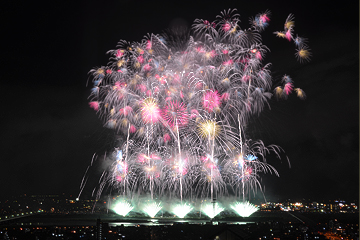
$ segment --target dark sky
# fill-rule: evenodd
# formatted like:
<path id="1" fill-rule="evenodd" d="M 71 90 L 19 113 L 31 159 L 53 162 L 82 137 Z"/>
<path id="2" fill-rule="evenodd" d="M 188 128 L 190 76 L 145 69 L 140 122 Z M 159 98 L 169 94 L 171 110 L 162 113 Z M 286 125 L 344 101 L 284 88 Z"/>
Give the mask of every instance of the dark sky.
<path id="1" fill-rule="evenodd" d="M 224 9 L 237 8 L 244 28 L 248 27 L 248 18 L 268 9 L 272 12 L 270 26 L 263 34 L 263 43 L 271 49 L 264 61 L 273 63 L 272 72 L 275 80 L 288 73 L 294 80 L 296 85 L 306 92 L 307 98 L 304 102 L 293 96 L 286 101 L 271 101 L 271 111 L 266 110 L 251 126 L 254 136 L 264 140 L 266 144 L 278 144 L 284 149 L 291 162 L 291 169 L 285 161 L 270 160 L 278 170 L 281 178 L 269 175 L 263 177 L 267 198 L 358 199 L 359 193 L 359 43 L 359 7 L 357 1 L 316 1 L 317 5 L 302 1 L 198 1 L 157 2 L 151 1 L 119 1 L 87 1 L 51 2 L 37 5 L 30 1 L 18 2 L 6 0 L 1 9 L 2 36 L 1 67 L 1 140 L 0 191 L 3 196 L 23 194 L 44 194 L 65 193 L 77 195 L 82 177 L 94 153 L 101 155 L 109 144 L 109 131 L 105 129 L 93 110 L 87 106 L 90 87 L 86 86 L 89 69 L 108 63 L 107 51 L 115 48 L 118 40 L 139 41 L 148 33 L 158 33 L 174 24 L 181 22 L 190 26 L 196 18 L 212 20 Z M 281 29 L 289 12 L 295 15 L 295 32 L 309 39 L 313 57 L 309 63 L 299 64 L 294 57 L 295 47 L 284 39 L 277 38 L 271 33 Z"/>

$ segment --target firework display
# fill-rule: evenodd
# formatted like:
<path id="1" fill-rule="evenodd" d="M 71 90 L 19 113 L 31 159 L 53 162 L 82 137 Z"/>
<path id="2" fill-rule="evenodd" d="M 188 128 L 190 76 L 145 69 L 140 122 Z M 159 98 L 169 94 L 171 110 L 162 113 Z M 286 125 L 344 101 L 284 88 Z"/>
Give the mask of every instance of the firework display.
<path id="1" fill-rule="evenodd" d="M 245 202 L 248 194 L 262 188 L 259 179 L 261 173 L 273 173 L 278 175 L 276 169 L 266 162 L 266 156 L 271 153 L 280 157 L 281 148 L 275 145 L 265 146 L 261 140 L 253 141 L 247 134 L 246 127 L 252 117 L 260 114 L 274 93 L 276 98 L 285 99 L 294 91 L 299 98 L 304 99 L 306 95 L 303 90 L 294 86 L 294 82 L 289 76 L 284 75 L 281 86 L 274 87 L 269 64 L 262 64 L 269 49 L 261 42 L 261 32 L 269 25 L 270 17 L 269 11 L 256 15 L 250 22 L 251 26 L 245 30 L 240 27 L 240 16 L 235 9 L 230 9 L 217 16 L 215 21 L 196 19 L 189 31 L 168 31 L 163 34 L 147 34 L 142 41 L 132 43 L 121 40 L 115 49 L 108 52 L 111 56 L 108 65 L 90 70 L 93 85 L 89 104 L 104 122 L 105 127 L 112 129 L 127 139 L 114 149 L 111 155 L 112 164 L 103 174 L 100 180 L 100 186 L 94 191 L 98 199 L 105 188 L 111 188 L 113 192 L 128 199 L 147 195 L 152 202 L 147 207 L 148 215 L 153 217 L 161 208 L 161 204 L 155 200 L 165 197 L 172 199 L 179 199 L 182 203 L 173 207 L 173 212 L 181 217 L 193 208 L 182 201 L 192 202 L 198 199 L 210 199 L 211 204 L 202 207 L 211 218 L 223 210 L 214 200 L 231 194 L 243 201 L 231 207 L 238 212 L 247 212 L 245 208 L 257 209 Z M 309 60 L 310 52 L 305 39 L 294 35 L 294 17 L 290 14 L 284 25 L 284 31 L 275 32 L 276 36 L 281 37 L 294 42 L 297 48 L 296 55 L 300 62 Z M 126 209 L 130 211 L 132 207 L 126 202 L 122 202 Z"/>

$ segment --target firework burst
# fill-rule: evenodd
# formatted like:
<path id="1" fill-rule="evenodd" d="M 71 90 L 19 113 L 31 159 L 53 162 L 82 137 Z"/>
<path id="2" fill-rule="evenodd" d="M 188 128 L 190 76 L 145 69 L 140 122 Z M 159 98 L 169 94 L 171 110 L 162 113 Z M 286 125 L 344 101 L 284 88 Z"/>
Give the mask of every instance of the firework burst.
<path id="1" fill-rule="evenodd" d="M 166 104 L 166 105 L 162 113 L 163 118 L 172 128 L 175 126 L 182 127 L 187 125 L 188 121 L 188 113 L 186 109 L 185 104 L 181 102 L 181 103 L 171 101 Z"/>
<path id="2" fill-rule="evenodd" d="M 306 96 L 305 92 L 296 86 L 291 78 L 285 74 L 279 86 L 273 87 L 269 63 L 263 64 L 266 54 L 271 51 L 262 43 L 261 34 L 269 24 L 271 15 L 269 11 L 261 13 L 250 19 L 250 28 L 240 28 L 240 17 L 235 8 L 220 12 L 215 21 L 199 19 L 195 20 L 191 31 L 168 31 L 163 34 L 147 34 L 141 42 L 120 41 L 115 49 L 109 51 L 110 60 L 107 65 L 91 70 L 93 86 L 91 90 L 89 106 L 94 109 L 107 127 L 114 130 L 124 140 L 116 144 L 115 156 L 106 158 L 113 162 L 102 174 L 96 195 L 98 199 L 107 186 L 130 198 L 139 195 L 150 195 L 152 200 L 164 196 L 186 198 L 214 199 L 229 194 L 228 188 L 245 201 L 247 191 L 261 189 L 261 174 L 268 173 L 278 174 L 274 168 L 266 162 L 266 155 L 271 153 L 279 157 L 282 149 L 274 145 L 265 147 L 261 140 L 257 141 L 250 140 L 246 127 L 253 116 L 260 114 L 274 93 L 276 99 L 287 99 L 294 90 L 297 96 L 303 100 Z M 294 42 L 297 49 L 296 56 L 300 62 L 309 60 L 311 53 L 306 39 L 295 35 L 294 15 L 289 15 L 285 22 L 283 31 L 275 32 L 277 36 Z M 161 208 L 160 203 L 147 203 L 146 213 L 153 218 Z M 209 217 L 213 218 L 222 207 L 212 203 Z M 191 209 L 186 203 L 183 208 Z"/>
<path id="3" fill-rule="evenodd" d="M 143 120 L 145 124 L 150 123 L 154 123 L 158 122 L 161 116 L 161 111 L 157 103 L 156 99 L 149 97 L 150 98 L 146 98 L 141 104 L 141 113 Z"/>
<path id="4" fill-rule="evenodd" d="M 211 120 L 204 120 L 206 121 L 202 121 L 198 126 L 198 135 L 206 139 L 213 139 L 218 136 L 221 130 L 220 126 L 215 121 Z"/>

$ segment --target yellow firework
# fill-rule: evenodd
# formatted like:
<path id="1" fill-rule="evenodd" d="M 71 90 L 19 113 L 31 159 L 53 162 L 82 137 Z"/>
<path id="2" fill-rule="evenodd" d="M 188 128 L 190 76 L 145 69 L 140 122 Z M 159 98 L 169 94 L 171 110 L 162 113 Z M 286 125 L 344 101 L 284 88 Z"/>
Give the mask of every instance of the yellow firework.
<path id="1" fill-rule="evenodd" d="M 105 71 L 101 68 L 99 68 L 98 70 L 97 68 L 96 74 L 104 74 Z"/>
<path id="2" fill-rule="evenodd" d="M 121 59 L 123 60 L 119 60 L 117 63 L 117 66 L 120 67 L 125 63 L 125 60 Z"/>
<path id="3" fill-rule="evenodd" d="M 215 121 L 211 120 L 207 120 L 199 123 L 198 128 L 198 134 L 204 138 L 208 138 L 213 139 L 218 136 L 221 130 L 220 131 L 220 127 Z"/>
<path id="4" fill-rule="evenodd" d="M 275 32 L 275 33 L 277 36 L 278 37 L 285 38 L 286 37 L 285 33 L 281 32 L 277 32 L 279 31 Z"/>
<path id="5" fill-rule="evenodd" d="M 285 28 L 289 29 L 290 28 L 294 27 L 295 26 L 295 22 L 293 21 L 287 21 L 285 24 Z"/>
<path id="6" fill-rule="evenodd" d="M 281 98 L 283 93 L 283 89 L 282 88 L 278 86 L 278 87 L 275 88 L 275 93 L 277 98 Z"/>
<path id="7" fill-rule="evenodd" d="M 293 89 L 296 91 L 297 95 L 300 99 L 305 99 L 306 98 L 306 94 L 305 93 L 302 89 L 298 88 Z"/>
<path id="8" fill-rule="evenodd" d="M 158 107 L 156 99 L 149 97 L 150 98 L 146 98 L 142 103 L 141 111 L 143 120 L 145 123 L 149 123 L 149 122 L 153 123 L 158 121 L 160 118 L 160 108 Z"/>
<path id="9" fill-rule="evenodd" d="M 306 47 L 307 46 L 303 47 L 297 50 L 296 57 L 301 61 L 299 62 L 306 60 L 304 61 L 309 61 L 311 56 L 311 54 L 308 48 Z"/>

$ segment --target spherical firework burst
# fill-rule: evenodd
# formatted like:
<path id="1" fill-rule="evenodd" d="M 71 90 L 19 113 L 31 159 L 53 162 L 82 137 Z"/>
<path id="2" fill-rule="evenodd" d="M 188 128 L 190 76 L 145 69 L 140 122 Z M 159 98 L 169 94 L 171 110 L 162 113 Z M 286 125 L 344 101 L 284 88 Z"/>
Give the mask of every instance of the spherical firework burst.
<path id="1" fill-rule="evenodd" d="M 198 132 L 199 136 L 200 136 L 207 139 L 213 139 L 218 136 L 221 130 L 221 129 L 217 122 L 216 122 L 212 120 L 207 120 L 200 122 L 198 126 Z"/>
<path id="2" fill-rule="evenodd" d="M 179 127 L 186 126 L 188 122 L 188 113 L 185 106 L 183 102 L 179 103 L 176 101 L 169 101 L 163 110 L 162 115 L 163 119 L 172 127 L 176 126 Z"/>
<path id="3" fill-rule="evenodd" d="M 219 95 L 217 91 L 207 91 L 204 95 L 202 104 L 203 104 L 204 109 L 209 112 L 214 112 L 212 111 L 219 112 L 220 110 L 221 96 Z"/>
<path id="4" fill-rule="evenodd" d="M 156 99 L 149 97 L 142 101 L 141 106 L 141 113 L 143 121 L 145 124 L 150 123 L 154 123 L 158 122 L 161 117 L 161 111 L 157 103 Z"/>

